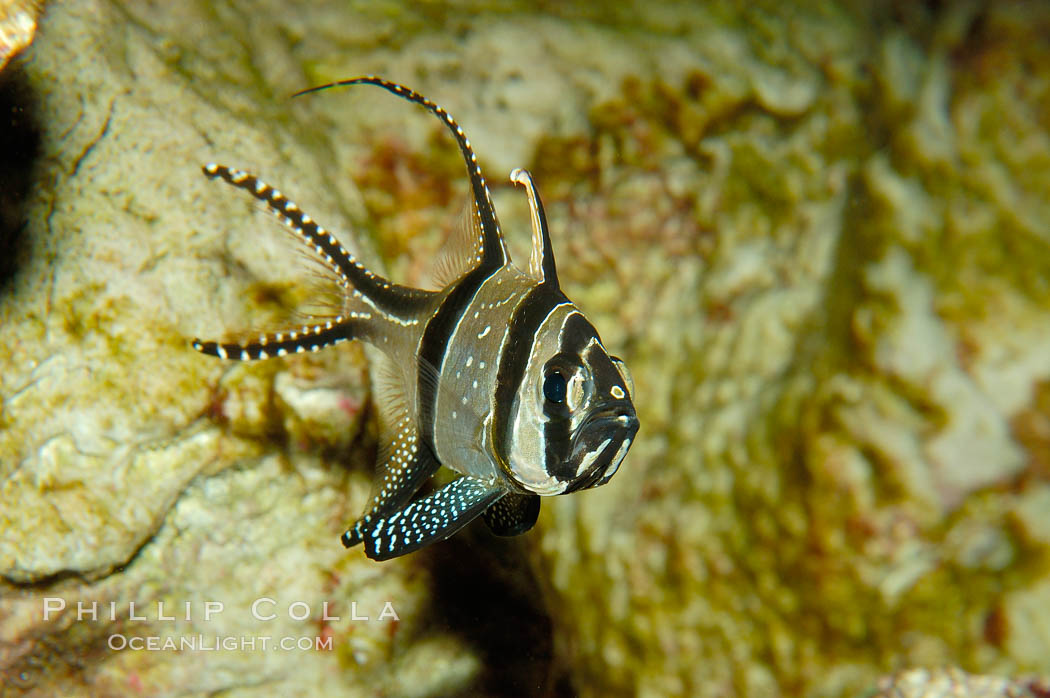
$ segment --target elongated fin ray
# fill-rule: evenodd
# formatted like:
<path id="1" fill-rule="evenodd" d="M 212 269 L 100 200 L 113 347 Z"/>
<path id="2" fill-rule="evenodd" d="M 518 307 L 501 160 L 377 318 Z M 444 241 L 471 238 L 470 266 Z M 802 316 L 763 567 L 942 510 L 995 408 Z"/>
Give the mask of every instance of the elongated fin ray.
<path id="1" fill-rule="evenodd" d="M 240 342 L 219 342 L 194 339 L 192 345 L 194 349 L 204 354 L 232 360 L 258 360 L 308 351 L 314 352 L 328 346 L 360 337 L 364 333 L 366 318 L 346 318 L 341 316 L 313 325 L 305 325 L 296 329 L 259 335 L 258 339 Z"/>
<path id="2" fill-rule="evenodd" d="M 413 302 L 431 296 L 430 292 L 395 284 L 368 269 L 354 258 L 336 238 L 279 191 L 249 172 L 210 163 L 201 168 L 209 179 L 219 179 L 248 192 L 262 203 L 293 233 L 316 254 L 320 261 L 334 273 L 349 302 L 358 301 L 376 311 L 385 319 L 404 322 L 403 313 L 412 307 Z"/>
<path id="3" fill-rule="evenodd" d="M 540 496 L 533 494 L 526 494 L 508 493 L 485 510 L 483 517 L 492 532 L 497 535 L 507 537 L 520 535 L 530 530 L 536 523 L 540 509 Z"/>
<path id="4" fill-rule="evenodd" d="M 296 93 L 293 98 L 336 87 L 366 84 L 378 86 L 402 98 L 422 106 L 444 122 L 456 140 L 465 160 L 482 233 L 480 254 L 476 260 L 477 264 L 487 269 L 496 269 L 506 264 L 509 257 L 487 185 L 476 156 L 462 129 L 449 113 L 440 106 L 411 89 L 375 76 L 362 76 L 313 87 Z"/>
<path id="5" fill-rule="evenodd" d="M 558 282 L 554 255 L 546 218 L 543 206 L 530 173 L 522 168 L 517 168 L 510 173 L 511 181 L 525 188 L 530 207 L 532 227 L 532 248 L 529 265 L 529 274 L 542 283 L 548 283 L 558 287 Z"/>
<path id="6" fill-rule="evenodd" d="M 360 540 L 364 542 L 366 555 L 375 560 L 386 560 L 412 552 L 426 545 L 448 538 L 479 515 L 506 493 L 503 489 L 463 475 L 435 492 L 413 502 L 403 509 L 385 517 L 373 520 L 360 539 L 350 537 L 349 530 L 343 537 L 344 546 L 350 547 Z"/>

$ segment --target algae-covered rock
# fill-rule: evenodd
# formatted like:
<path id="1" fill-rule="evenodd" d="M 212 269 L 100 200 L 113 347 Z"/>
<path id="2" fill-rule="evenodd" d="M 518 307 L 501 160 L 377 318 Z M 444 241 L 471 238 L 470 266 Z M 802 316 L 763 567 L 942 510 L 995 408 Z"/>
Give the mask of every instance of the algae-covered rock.
<path id="1" fill-rule="evenodd" d="M 995 676 L 971 675 L 957 669 L 914 669 L 880 680 L 877 693 L 873 694 L 873 698 L 1038 698 L 1050 690 L 1050 684 L 1035 678 L 1008 679 Z"/>
<path id="2" fill-rule="evenodd" d="M 1050 20 L 1045 8 L 956 5 L 909 25 L 875 9 L 868 16 L 835 11 L 753 10 L 711 30 L 698 12 L 677 47 L 696 56 L 687 80 L 641 75 L 617 98 L 591 107 L 592 128 L 572 147 L 591 156 L 577 171 L 561 173 L 566 205 L 547 205 L 559 241 L 571 226 L 581 256 L 567 273 L 585 309 L 602 304 L 622 322 L 621 342 L 635 376 L 642 434 L 622 472 L 605 489 L 546 507 L 537 554 L 564 652 L 583 695 L 855 695 L 873 688 L 879 674 L 900 666 L 957 664 L 980 673 L 1050 672 L 1045 581 L 1049 550 L 1036 512 L 1045 496 L 1045 387 L 1050 368 L 1050 154 L 1046 33 Z M 788 111 L 758 93 L 769 62 L 780 66 L 782 85 L 818 85 Z M 602 267 L 614 269 L 620 291 L 587 286 Z"/>
<path id="3" fill-rule="evenodd" d="M 0 70 L 1 72 L 11 59 L 31 43 L 35 33 L 38 17 L 41 11 L 41 0 L 0 0 Z"/>
<path id="4" fill-rule="evenodd" d="M 0 229 L 0 322 L 0 680 L 25 694 L 438 695 L 844 695 L 938 684 L 1022 686 L 1004 679 L 920 671 L 879 680 L 903 667 L 959 666 L 974 674 L 1050 674 L 1047 507 L 1050 488 L 1050 49 L 1050 15 L 1036 4 L 733 4 L 566 5 L 541 15 L 528 2 L 502 6 L 375 3 L 128 3 L 88 0 L 50 5 L 32 49 L 5 71 L 3 106 L 16 94 L 40 144 L 20 150 L 23 227 Z M 353 346 L 255 364 L 226 364 L 192 352 L 187 340 L 273 325 L 313 299 L 284 233 L 242 192 L 205 181 L 198 168 L 209 160 L 253 170 L 282 190 L 374 266 L 383 257 L 396 280 L 420 284 L 437 241 L 457 224 L 465 190 L 461 157 L 437 121 L 377 90 L 288 99 L 310 84 L 372 72 L 409 84 L 446 106 L 462 123 L 486 169 L 517 260 L 530 226 L 524 196 L 501 184 L 512 167 L 529 166 L 544 196 L 563 284 L 633 371 L 642 432 L 622 468 L 604 488 L 546 500 L 536 530 L 519 540 L 494 540 L 476 526 L 429 550 L 380 565 L 338 545 L 338 535 L 367 500 L 374 445 L 364 352 Z M 193 641 L 191 648 L 134 650 L 123 641 Z M 304 649 L 262 649 L 262 638 L 304 640 Z"/>
<path id="5" fill-rule="evenodd" d="M 237 191 L 207 183 L 199 167 L 212 159 L 246 167 L 288 184 L 312 214 L 338 231 L 354 231 L 354 193 L 286 98 L 306 77 L 267 75 L 256 59 L 278 62 L 288 47 L 272 35 L 249 36 L 238 14 L 208 11 L 208 5 L 99 2 L 52 4 L 33 49 L 5 75 L 5 88 L 23 100 L 11 108 L 39 140 L 37 158 L 4 162 L 26 175 L 23 226 L 4 231 L 5 271 L 0 303 L 4 340 L 0 363 L 0 691 L 38 695 L 194 695 L 231 693 L 368 695 L 411 674 L 416 695 L 449 694 L 477 678 L 479 661 L 442 628 L 413 643 L 431 596 L 428 572 L 411 559 L 379 567 L 342 549 L 337 536 L 363 505 L 369 490 L 368 380 L 363 352 L 357 347 L 251 365 L 224 364 L 192 352 L 188 340 L 274 323 L 304 301 L 303 269 L 288 252 L 277 225 Z M 345 241 L 368 259 L 359 238 Z M 0 157 L 26 157 L 20 148 Z"/>

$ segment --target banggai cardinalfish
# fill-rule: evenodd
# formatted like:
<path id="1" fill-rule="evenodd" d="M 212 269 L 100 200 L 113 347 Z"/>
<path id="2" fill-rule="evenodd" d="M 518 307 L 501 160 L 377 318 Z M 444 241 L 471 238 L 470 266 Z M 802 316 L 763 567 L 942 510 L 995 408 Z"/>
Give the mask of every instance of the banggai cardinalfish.
<path id="1" fill-rule="evenodd" d="M 531 209 L 532 249 L 527 271 L 512 264 L 480 166 L 463 131 L 445 110 L 409 88 L 369 75 L 305 90 L 299 95 L 338 86 L 370 83 L 423 107 L 446 123 L 465 159 L 473 197 L 471 224 L 447 242 L 436 276 L 442 290 L 430 291 L 395 284 L 363 266 L 340 242 L 280 192 L 251 174 L 210 163 L 203 172 L 247 191 L 266 205 L 318 258 L 341 295 L 336 316 L 246 342 L 192 342 L 197 351 L 225 359 L 255 360 L 318 349 L 347 340 L 364 340 L 381 350 L 374 391 L 381 431 L 375 493 L 365 514 L 341 536 L 347 548 L 363 542 L 368 557 L 387 560 L 447 538 L 480 514 L 497 535 L 518 535 L 530 529 L 538 517 L 540 496 L 564 494 L 605 484 L 617 470 L 638 430 L 631 378 L 623 362 L 606 351 L 594 327 L 561 291 L 544 210 L 529 172 L 516 168 L 509 177 L 524 188 Z M 460 476 L 431 494 L 413 498 L 442 463 Z"/>

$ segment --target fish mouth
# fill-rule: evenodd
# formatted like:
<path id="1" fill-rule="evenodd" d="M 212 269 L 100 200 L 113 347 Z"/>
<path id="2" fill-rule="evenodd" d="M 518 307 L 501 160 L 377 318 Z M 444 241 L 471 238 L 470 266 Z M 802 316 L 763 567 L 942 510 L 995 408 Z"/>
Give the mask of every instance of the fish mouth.
<path id="1" fill-rule="evenodd" d="M 582 464 L 584 460 L 596 446 L 600 446 L 599 452 L 594 456 L 584 472 L 578 474 L 566 491 L 569 492 L 598 486 L 608 481 L 617 470 L 622 459 L 639 428 L 639 421 L 632 406 L 618 406 L 613 408 L 596 411 L 587 417 L 576 433 L 570 453 L 570 462 Z"/>

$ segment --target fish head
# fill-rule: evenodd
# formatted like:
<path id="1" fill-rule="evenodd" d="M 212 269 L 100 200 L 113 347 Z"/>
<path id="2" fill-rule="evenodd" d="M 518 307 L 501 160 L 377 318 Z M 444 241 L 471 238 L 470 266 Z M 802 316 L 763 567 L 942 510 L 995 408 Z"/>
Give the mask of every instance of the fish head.
<path id="1" fill-rule="evenodd" d="M 508 424 L 510 447 L 506 461 L 508 474 L 523 490 L 543 495 L 561 494 L 602 485 L 615 473 L 631 445 L 640 425 L 633 402 L 633 383 L 624 363 L 607 352 L 594 328 L 573 304 L 566 302 L 552 311 L 539 327 L 521 384 L 518 388 Z"/>

